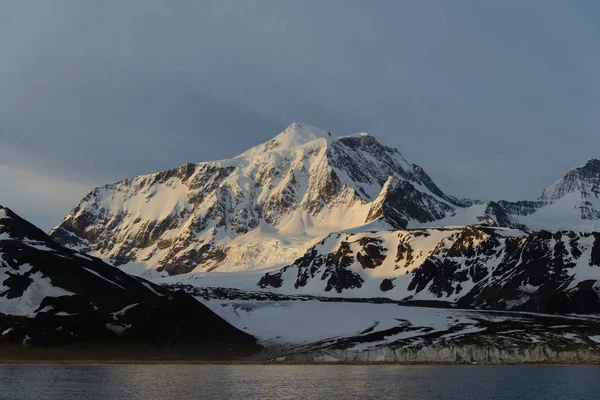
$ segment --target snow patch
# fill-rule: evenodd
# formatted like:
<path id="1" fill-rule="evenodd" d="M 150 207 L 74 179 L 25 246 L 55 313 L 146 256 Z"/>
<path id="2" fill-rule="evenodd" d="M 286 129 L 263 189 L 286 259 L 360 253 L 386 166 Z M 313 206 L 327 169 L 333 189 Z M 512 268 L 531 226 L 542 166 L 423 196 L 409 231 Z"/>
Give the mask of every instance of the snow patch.
<path id="1" fill-rule="evenodd" d="M 593 336 L 588 336 L 590 340 L 591 340 L 597 343 L 600 343 L 600 335 L 595 335 Z"/>
<path id="2" fill-rule="evenodd" d="M 125 315 L 127 312 L 128 311 L 138 305 L 140 303 L 135 303 L 131 305 L 129 305 L 118 311 L 114 313 L 111 313 L 111 316 L 112 314 L 114 320 L 117 321 L 119 316 Z"/>
<path id="3" fill-rule="evenodd" d="M 97 272 L 85 267 L 81 267 L 85 270 L 92 274 L 97 276 L 106 281 L 124 290 L 126 290 L 124 287 L 106 278 L 98 273 Z"/>
<path id="4" fill-rule="evenodd" d="M 8 315 L 12 315 L 32 317 L 35 316 L 36 312 L 43 300 L 47 297 L 52 297 L 71 296 L 76 294 L 55 286 L 54 286 L 49 278 L 45 277 L 39 271 L 30 275 L 32 282 L 26 289 L 21 297 L 13 298 L 9 299 L 0 297 L 0 313 Z"/>

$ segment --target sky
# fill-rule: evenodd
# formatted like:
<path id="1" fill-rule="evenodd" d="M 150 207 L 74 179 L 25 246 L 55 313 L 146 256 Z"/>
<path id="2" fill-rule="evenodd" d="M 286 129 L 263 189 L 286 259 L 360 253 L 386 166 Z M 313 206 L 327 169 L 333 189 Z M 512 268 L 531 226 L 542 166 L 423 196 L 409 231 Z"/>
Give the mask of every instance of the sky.
<path id="1" fill-rule="evenodd" d="M 398 148 L 409 161 L 421 165 L 444 191 L 455 196 L 491 200 L 534 199 L 566 171 L 600 155 L 600 2 L 577 0 L 502 1 L 362 0 L 195 0 L 191 1 L 115 0 L 93 1 L 67 0 L 3 0 L 0 9 L 0 202 L 46 230 L 56 225 L 92 188 L 141 174 L 152 173 L 184 164 L 232 157 L 255 145 L 270 139 L 296 120 L 328 130 L 337 136 L 368 132 L 385 144 Z"/>

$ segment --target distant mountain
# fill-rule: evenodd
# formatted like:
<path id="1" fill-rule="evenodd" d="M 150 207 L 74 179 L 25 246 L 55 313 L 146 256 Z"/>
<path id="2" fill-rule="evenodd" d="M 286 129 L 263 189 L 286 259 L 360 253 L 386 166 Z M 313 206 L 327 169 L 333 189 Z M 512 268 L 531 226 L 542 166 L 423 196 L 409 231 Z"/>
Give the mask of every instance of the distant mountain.
<path id="1" fill-rule="evenodd" d="M 512 221 L 526 226 L 533 230 L 543 229 L 555 230 L 600 231 L 600 160 L 591 159 L 584 165 L 568 171 L 566 175 L 544 190 L 538 201 L 506 202 L 498 202 Z"/>
<path id="2" fill-rule="evenodd" d="M 131 179 L 93 190 L 50 235 L 63 245 L 109 259 L 116 265 L 139 262 L 150 268 L 173 275 L 194 271 L 232 271 L 279 265 L 294 260 L 316 241 L 334 231 L 353 229 L 398 229 L 435 223 L 440 219 L 456 217 L 458 212 L 472 205 L 443 193 L 421 167 L 408 163 L 398 150 L 381 144 L 369 134 L 337 137 L 326 131 L 304 124 L 294 123 L 272 140 L 255 147 L 232 159 L 196 164 L 187 164 L 177 169 Z M 479 206 L 473 213 L 481 212 L 485 220 L 486 206 Z M 477 222 L 479 216 L 469 215 L 469 223 Z"/>
<path id="3" fill-rule="evenodd" d="M 600 313 L 600 233 L 551 232 L 543 231 L 524 236 L 521 232 L 499 228 L 481 227 L 465 227 L 450 229 L 435 228 L 415 230 L 332 234 L 306 252 L 304 256 L 278 271 L 265 274 L 259 283 L 262 288 L 284 292 L 320 296 L 372 298 L 381 297 L 407 301 L 447 302 L 457 307 L 550 313 Z"/>
<path id="4" fill-rule="evenodd" d="M 561 200 L 566 196 L 572 194 L 577 194 L 583 199 L 600 198 L 600 160 L 594 159 L 590 159 L 585 165 L 570 170 L 565 176 L 557 181 L 544 191 L 540 199 L 549 202 Z M 584 219 L 600 219 L 600 212 L 588 208 L 582 210 L 581 217 Z"/>
<path id="5" fill-rule="evenodd" d="M 151 357 L 168 350 L 183 351 L 188 356 L 229 358 L 253 353 L 259 349 L 254 338 L 234 328 L 192 297 L 182 291 L 174 292 L 140 278 L 130 276 L 98 259 L 64 248 L 41 231 L 6 208 L 0 206 L 0 352 L 8 353 L 8 346 L 15 345 L 43 349 L 69 345 L 70 350 L 79 345 L 98 350 L 93 355 L 98 357 L 104 345 L 132 355 L 139 346 L 147 346 L 145 355 Z"/>

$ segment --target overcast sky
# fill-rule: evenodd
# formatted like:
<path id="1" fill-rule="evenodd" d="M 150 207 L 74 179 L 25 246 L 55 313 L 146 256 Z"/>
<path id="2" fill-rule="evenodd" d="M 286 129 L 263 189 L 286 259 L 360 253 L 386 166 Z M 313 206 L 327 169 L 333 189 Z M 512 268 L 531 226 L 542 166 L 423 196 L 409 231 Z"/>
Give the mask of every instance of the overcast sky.
<path id="1" fill-rule="evenodd" d="M 94 187 L 144 173 L 152 173 L 182 164 L 231 157 L 276 135 L 293 121 L 307 122 L 340 136 L 365 131 L 401 151 L 409 161 L 422 165 L 443 190 L 455 196 L 485 199 L 532 199 L 569 169 L 600 155 L 600 5 L 595 1 L 540 1 L 316 0 L 112 1 L 0 0 L 0 202 L 46 230 L 55 225 Z"/>

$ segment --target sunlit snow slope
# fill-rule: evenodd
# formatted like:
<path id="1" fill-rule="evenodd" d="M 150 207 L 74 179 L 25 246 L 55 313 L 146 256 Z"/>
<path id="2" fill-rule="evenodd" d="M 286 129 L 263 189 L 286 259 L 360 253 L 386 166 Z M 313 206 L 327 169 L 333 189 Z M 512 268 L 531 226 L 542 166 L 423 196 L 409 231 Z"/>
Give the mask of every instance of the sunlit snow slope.
<path id="1" fill-rule="evenodd" d="M 294 123 L 272 140 L 255 147 L 232 159 L 196 164 L 187 164 L 177 169 L 131 179 L 96 189 L 79 204 L 50 235 L 64 245 L 108 259 L 117 266 L 127 264 L 125 271 L 152 276 L 163 274 L 173 275 L 195 271 L 237 271 L 283 266 L 300 256 L 313 244 L 332 232 L 351 229 L 396 229 L 433 224 L 438 220 L 459 215 L 468 205 L 443 193 L 420 167 L 408 163 L 398 150 L 382 145 L 373 137 L 363 133 L 351 136 L 335 137 L 328 132 L 305 124 Z M 475 212 L 485 214 L 486 207 L 479 205 Z M 467 213 L 470 219 L 467 223 L 478 222 L 476 216 Z"/>

